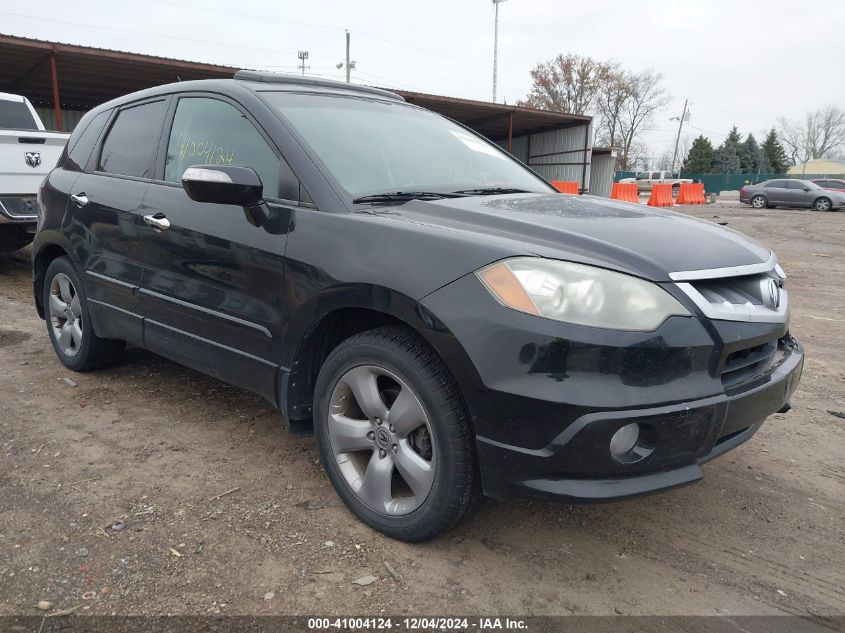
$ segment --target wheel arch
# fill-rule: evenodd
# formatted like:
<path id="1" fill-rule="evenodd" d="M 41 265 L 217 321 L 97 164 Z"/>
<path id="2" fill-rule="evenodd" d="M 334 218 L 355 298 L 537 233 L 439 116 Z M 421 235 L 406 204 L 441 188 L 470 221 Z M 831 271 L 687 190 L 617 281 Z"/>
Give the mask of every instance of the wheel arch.
<path id="1" fill-rule="evenodd" d="M 32 260 L 33 272 L 33 289 L 36 309 L 40 317 L 44 319 L 43 291 L 45 278 L 47 270 L 52 262 L 59 257 L 68 257 L 76 264 L 67 245 L 57 240 L 36 240 L 33 250 Z"/>
<path id="2" fill-rule="evenodd" d="M 833 207 L 833 201 L 830 195 L 826 194 L 820 194 L 813 199 L 812 208 L 815 208 L 819 200 L 827 200 L 830 205 L 830 209 L 834 208 Z"/>
<path id="3" fill-rule="evenodd" d="M 280 373 L 278 404 L 293 435 L 309 435 L 313 430 L 312 412 L 314 388 L 318 374 L 327 357 L 341 342 L 358 333 L 390 325 L 403 327 L 413 332 L 429 345 L 439 357 L 454 381 L 468 414 L 472 417 L 464 392 L 469 383 L 480 384 L 480 380 L 466 352 L 455 337 L 437 317 L 415 300 L 388 290 L 371 288 L 367 294 L 370 298 L 389 297 L 389 301 L 361 301 L 361 293 L 346 293 L 347 301 L 338 301 L 337 295 L 332 295 L 331 305 L 322 310 L 314 310 L 314 306 L 303 306 L 298 312 L 305 311 L 314 315 L 308 322 L 297 325 L 295 318 L 289 327 L 284 348 L 290 351 L 290 358 L 282 365 L 290 369 Z M 317 305 L 326 303 L 325 298 L 316 300 Z"/>

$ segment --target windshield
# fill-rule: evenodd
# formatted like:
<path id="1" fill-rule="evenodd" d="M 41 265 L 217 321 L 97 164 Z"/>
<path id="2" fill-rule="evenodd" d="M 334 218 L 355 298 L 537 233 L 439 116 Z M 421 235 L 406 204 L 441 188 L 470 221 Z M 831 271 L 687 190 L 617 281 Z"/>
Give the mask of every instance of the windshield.
<path id="1" fill-rule="evenodd" d="M 477 135 L 434 113 L 398 102 L 379 101 L 370 99 L 264 91 L 263 96 L 283 114 L 352 198 L 380 193 L 418 191 L 448 193 L 473 189 L 502 189 L 550 193 L 550 187 L 505 152 Z"/>

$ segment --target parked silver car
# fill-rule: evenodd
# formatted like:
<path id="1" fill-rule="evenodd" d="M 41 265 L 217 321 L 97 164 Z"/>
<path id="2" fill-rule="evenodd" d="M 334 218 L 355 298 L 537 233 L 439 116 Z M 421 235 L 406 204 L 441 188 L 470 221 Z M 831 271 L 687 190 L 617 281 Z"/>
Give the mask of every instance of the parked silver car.
<path id="1" fill-rule="evenodd" d="M 830 211 L 845 207 L 845 192 L 841 192 L 825 189 L 808 180 L 792 179 L 773 179 L 758 184 L 743 186 L 740 191 L 740 202 L 748 204 L 757 209 L 768 208 L 779 206 L 813 208 L 818 211 Z"/>

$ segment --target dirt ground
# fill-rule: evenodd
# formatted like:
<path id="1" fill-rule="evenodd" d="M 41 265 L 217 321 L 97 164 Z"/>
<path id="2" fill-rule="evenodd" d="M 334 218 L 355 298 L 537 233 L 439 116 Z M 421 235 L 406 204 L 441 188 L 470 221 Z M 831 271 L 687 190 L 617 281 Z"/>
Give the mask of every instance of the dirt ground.
<path id="1" fill-rule="evenodd" d="M 788 414 L 773 415 L 750 442 L 706 466 L 702 483 L 653 497 L 600 506 L 489 502 L 477 516 L 437 541 L 415 546 L 392 541 L 360 524 L 341 504 L 323 474 L 312 439 L 287 436 L 280 415 L 261 399 L 143 351 L 131 348 L 122 366 L 90 374 L 74 374 L 59 364 L 33 306 L 27 250 L 0 260 L 0 615 L 35 614 L 38 600 L 51 601 L 53 611 L 75 607 L 86 614 L 515 614 L 791 614 L 825 616 L 845 614 L 845 420 L 828 412 L 845 410 L 845 213 L 773 210 L 766 212 L 720 203 L 687 211 L 751 235 L 775 249 L 787 274 L 792 306 L 792 331 L 807 347 L 805 373 Z M 378 580 L 363 587 L 352 582 L 369 574 Z"/>

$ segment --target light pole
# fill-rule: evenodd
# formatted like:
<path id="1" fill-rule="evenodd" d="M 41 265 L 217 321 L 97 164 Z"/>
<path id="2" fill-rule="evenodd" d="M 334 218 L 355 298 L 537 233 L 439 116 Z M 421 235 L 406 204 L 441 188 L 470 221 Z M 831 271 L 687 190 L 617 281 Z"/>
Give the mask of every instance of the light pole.
<path id="1" fill-rule="evenodd" d="M 506 0 L 491 0 L 495 8 L 494 39 L 493 71 L 493 79 L 492 100 L 495 104 L 497 96 L 497 73 L 498 41 L 499 4 Z"/>
<path id="2" fill-rule="evenodd" d="M 301 63 L 296 68 L 301 69 L 303 77 L 306 69 L 311 67 L 306 65 L 305 63 L 309 56 L 308 50 L 298 50 L 297 56 Z"/>

